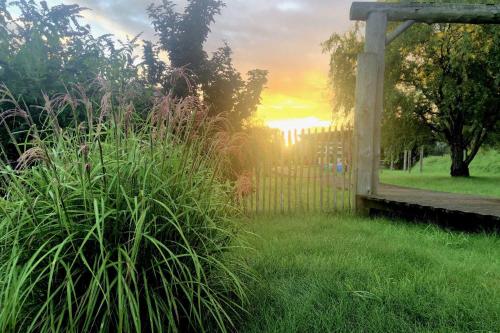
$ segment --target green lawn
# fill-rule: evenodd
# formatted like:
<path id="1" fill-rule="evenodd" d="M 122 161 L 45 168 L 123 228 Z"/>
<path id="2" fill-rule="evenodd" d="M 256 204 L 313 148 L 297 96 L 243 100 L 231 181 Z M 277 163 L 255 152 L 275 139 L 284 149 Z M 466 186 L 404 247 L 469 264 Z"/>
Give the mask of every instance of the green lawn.
<path id="1" fill-rule="evenodd" d="M 257 280 L 250 284 L 251 303 L 250 312 L 239 331 L 245 332 L 453 332 L 480 331 L 491 332 L 500 330 L 500 237 L 451 233 L 434 228 L 347 216 L 279 217 L 247 221 L 248 230 L 253 233 L 246 236 L 249 243 L 255 250 L 245 254 L 249 264 L 256 272 Z"/>
<path id="2" fill-rule="evenodd" d="M 411 173 L 400 171 L 383 170 L 381 174 L 381 181 L 388 184 L 417 188 L 440 191 L 481 195 L 493 197 L 500 197 L 500 152 L 491 150 L 480 152 L 470 166 L 471 178 L 453 178 L 449 176 L 450 160 L 449 156 L 437 157 L 429 157 L 424 160 L 424 172 L 420 174 L 418 165 L 413 169 Z"/>

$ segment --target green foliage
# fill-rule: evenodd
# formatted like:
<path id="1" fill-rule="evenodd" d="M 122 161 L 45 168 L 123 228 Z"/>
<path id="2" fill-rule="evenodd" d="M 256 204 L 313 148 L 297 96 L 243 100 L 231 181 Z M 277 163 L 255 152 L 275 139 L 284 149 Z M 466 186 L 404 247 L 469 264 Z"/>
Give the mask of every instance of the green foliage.
<path id="1" fill-rule="evenodd" d="M 130 84 L 137 79 L 137 69 L 132 54 L 136 39 L 120 45 L 117 49 L 110 35 L 106 35 L 96 38 L 90 33 L 90 27 L 80 24 L 81 12 L 85 9 L 76 5 L 59 5 L 49 8 L 46 3 L 42 1 L 39 6 L 32 0 L 24 0 L 2 5 L 0 43 L 2 45 L 0 81 L 8 86 L 17 95 L 22 95 L 28 105 L 33 104 L 39 105 L 43 99 L 41 91 L 51 95 L 65 92 L 65 84 L 78 83 L 89 83 L 99 76 L 116 86 L 117 89 Z M 11 14 L 10 11 L 15 11 L 16 15 Z"/>
<path id="2" fill-rule="evenodd" d="M 234 67 L 232 61 L 232 50 L 227 43 L 215 51 L 211 57 L 204 51 L 203 46 L 207 39 L 212 24 L 224 5 L 221 0 L 189 0 L 183 13 L 176 12 L 173 1 L 165 0 L 160 4 L 148 6 L 148 12 L 160 41 L 156 50 L 162 49 L 168 53 L 172 71 L 182 68 L 190 80 L 184 81 L 178 81 L 172 86 L 164 76 L 158 76 L 158 67 L 167 67 L 161 60 L 157 59 L 157 53 L 150 43 L 145 44 L 148 57 L 145 62 L 149 71 L 148 77 L 166 90 L 172 89 L 174 96 L 182 97 L 195 93 L 203 93 L 204 100 L 210 108 L 211 114 L 225 114 L 236 131 L 241 129 L 256 110 L 260 102 L 260 95 L 267 81 L 267 71 L 261 70 L 252 70 L 247 73 L 247 81 L 243 80 L 242 76 Z"/>
<path id="3" fill-rule="evenodd" d="M 113 105 L 110 93 L 106 92 L 100 105 L 89 103 L 83 105 L 87 113 L 86 125 L 68 129 L 60 129 L 52 111 L 46 128 L 32 126 L 32 119 L 18 107 L 16 100 L 10 100 L 18 115 L 30 124 L 30 140 L 15 169 L 8 165 L 0 166 L 0 235 L 0 332 L 127 332 L 230 331 L 245 302 L 245 290 L 238 276 L 245 275 L 241 262 L 230 258 L 229 251 L 235 248 L 235 226 L 232 221 L 236 213 L 232 188 L 224 182 L 221 176 L 226 163 L 225 144 L 212 138 L 223 128 L 220 120 L 208 120 L 205 109 L 196 98 L 190 98 L 177 102 L 168 97 L 157 99 L 145 123 L 129 104 Z"/>
<path id="4" fill-rule="evenodd" d="M 500 242 L 497 236 L 473 235 L 445 232 L 434 227 L 405 225 L 380 219 L 367 219 L 351 216 L 331 215 L 327 216 L 306 216 L 266 218 L 250 221 L 248 229 L 258 236 L 249 235 L 250 243 L 256 250 L 248 254 L 249 263 L 259 275 L 259 280 L 252 284 L 251 311 L 240 332 L 452 332 L 495 331 L 500 325 L 500 286 L 497 282 L 500 276 Z"/>
<path id="5" fill-rule="evenodd" d="M 351 113 L 355 106 L 354 93 L 356 85 L 356 78 L 357 58 L 359 53 L 363 52 L 364 41 L 361 34 L 361 26 L 357 23 L 353 29 L 344 34 L 333 34 L 328 40 L 323 43 L 323 53 L 330 53 L 330 66 L 329 77 L 333 94 L 332 100 L 334 113 Z"/>
<path id="6" fill-rule="evenodd" d="M 8 3 L 3 0 L 0 4 L 0 84 L 7 85 L 15 96 L 22 96 L 23 107 L 29 112 L 35 124 L 40 125 L 46 121 L 47 114 L 43 109 L 36 107 L 45 103 L 45 95 L 52 96 L 60 94 L 64 95 L 75 84 L 84 84 L 86 94 L 90 100 L 97 101 L 103 96 L 98 93 L 100 82 L 106 81 L 107 89 L 112 91 L 117 96 L 122 96 L 135 101 L 137 106 L 145 107 L 150 100 L 151 93 L 142 82 L 134 54 L 137 44 L 137 37 L 129 41 L 115 43 L 111 35 L 95 37 L 91 34 L 89 26 L 81 24 L 81 14 L 84 8 L 74 5 L 59 5 L 50 7 L 43 1 L 38 4 L 32 0 L 24 0 Z M 80 121 L 84 119 L 85 109 L 81 107 L 74 110 L 62 108 L 57 116 L 60 127 L 65 127 L 75 121 L 74 112 Z M 10 159 L 18 158 L 14 143 L 3 128 L 0 132 L 0 141 Z M 27 130 L 24 124 L 9 120 L 8 125 L 16 132 Z M 9 106 L 0 100 L 0 109 L 7 110 Z M 23 137 L 16 135 L 19 141 L 24 141 Z"/>

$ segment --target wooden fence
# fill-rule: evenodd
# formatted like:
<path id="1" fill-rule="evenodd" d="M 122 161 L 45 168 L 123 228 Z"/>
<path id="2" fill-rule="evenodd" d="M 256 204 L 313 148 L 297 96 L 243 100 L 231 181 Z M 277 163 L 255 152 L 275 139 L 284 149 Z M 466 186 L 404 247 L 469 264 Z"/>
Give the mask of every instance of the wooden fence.
<path id="1" fill-rule="evenodd" d="M 272 142 L 268 142 L 265 148 L 265 153 L 261 154 L 254 164 L 254 169 L 252 173 L 254 188 L 252 194 L 244 199 L 244 207 L 246 212 L 252 214 L 271 214 L 305 212 L 330 212 L 344 210 L 350 210 L 353 206 L 352 137 L 352 130 L 347 128 L 334 129 L 311 130 L 303 131 L 289 131 L 283 135 L 274 136 Z"/>

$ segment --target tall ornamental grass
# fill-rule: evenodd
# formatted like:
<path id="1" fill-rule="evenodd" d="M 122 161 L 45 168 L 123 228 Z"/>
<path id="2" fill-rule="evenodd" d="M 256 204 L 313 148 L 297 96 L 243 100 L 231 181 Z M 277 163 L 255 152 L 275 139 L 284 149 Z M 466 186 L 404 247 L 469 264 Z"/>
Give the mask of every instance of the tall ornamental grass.
<path id="1" fill-rule="evenodd" d="M 132 105 L 122 104 L 115 107 L 111 94 L 104 93 L 100 105 L 93 105 L 83 93 L 76 97 L 65 95 L 52 100 L 47 98 L 43 108 L 48 120 L 45 128 L 36 128 L 29 116 L 4 87 L 1 92 L 2 104 L 11 107 L 2 113 L 2 122 L 13 117 L 28 124 L 27 140 L 16 144 L 22 156 L 14 163 L 4 162 L 0 168 L 0 332 L 147 332 L 230 331 L 245 302 L 245 290 L 239 278 L 245 269 L 228 253 L 235 244 L 235 227 L 231 221 L 236 212 L 232 189 L 222 178 L 226 151 L 231 147 L 230 137 L 223 134 L 223 119 L 207 119 L 205 107 L 195 98 L 177 101 L 168 96 L 157 100 L 146 121 L 139 121 Z M 57 125 L 58 114 L 64 107 L 85 111 L 86 119 L 71 129 L 62 129 Z"/>

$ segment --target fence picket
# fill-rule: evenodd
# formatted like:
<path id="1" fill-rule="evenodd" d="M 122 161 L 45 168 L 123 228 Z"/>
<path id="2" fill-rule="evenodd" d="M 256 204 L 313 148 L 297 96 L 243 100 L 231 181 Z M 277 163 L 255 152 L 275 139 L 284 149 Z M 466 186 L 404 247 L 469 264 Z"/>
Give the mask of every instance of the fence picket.
<path id="1" fill-rule="evenodd" d="M 337 125 L 334 130 L 333 137 L 333 153 L 332 151 L 334 161 L 333 162 L 333 187 L 334 191 L 333 196 L 333 201 L 334 210 L 337 211 L 338 207 L 338 174 L 337 170 L 338 162 L 338 135 L 339 131 Z"/>
<path id="2" fill-rule="evenodd" d="M 297 212 L 298 210 L 299 193 L 298 188 L 297 180 L 298 176 L 298 165 L 297 144 L 297 131 L 295 128 L 293 131 L 293 145 L 289 146 L 293 149 L 292 152 L 293 176 L 293 182 L 294 204 L 294 211 Z"/>
<path id="3" fill-rule="evenodd" d="M 341 127 L 342 147 L 342 209 L 345 209 L 346 205 L 346 172 L 347 158 L 346 154 L 345 127 L 343 126 Z"/>
<path id="4" fill-rule="evenodd" d="M 274 149 L 273 145 L 271 143 L 270 148 L 270 152 L 268 162 L 268 166 L 267 171 L 268 171 L 267 175 L 269 179 L 268 194 L 267 196 L 268 200 L 268 213 L 272 213 L 272 197 L 273 175 L 272 171 L 273 169 L 273 162 L 275 158 Z"/>
<path id="5" fill-rule="evenodd" d="M 310 211 L 310 191 L 311 171 L 312 164 L 311 153 L 312 149 L 311 147 L 312 145 L 310 139 L 311 141 L 311 130 L 310 127 L 307 131 L 308 139 L 306 147 L 305 146 L 307 157 L 306 155 L 307 161 L 307 178 L 306 189 L 306 193 L 307 211 Z"/>
<path id="6" fill-rule="evenodd" d="M 256 163 L 256 170 L 255 175 L 256 173 L 256 189 L 255 206 L 255 211 L 257 215 L 259 212 L 259 201 L 260 183 L 260 161 Z"/>
<path id="7" fill-rule="evenodd" d="M 276 155 L 274 159 L 273 167 L 272 173 L 274 181 L 274 213 L 276 214 L 278 210 L 278 182 L 279 178 L 278 171 L 278 165 L 280 161 L 281 149 L 281 143 L 280 139 L 279 134 L 275 133 L 274 138 L 274 144 L 273 146 L 276 151 Z"/>
<path id="8" fill-rule="evenodd" d="M 353 174 L 352 165 L 352 160 L 353 152 L 352 154 L 353 140 L 353 131 L 349 128 L 347 131 L 348 138 L 347 143 L 348 163 L 346 167 L 347 167 L 348 175 L 349 179 L 348 180 L 348 199 L 349 197 L 348 206 L 348 210 L 351 210 L 354 198 L 353 197 L 353 192 L 352 190 L 354 185 L 352 181 Z"/>
<path id="9" fill-rule="evenodd" d="M 318 131 L 317 127 L 314 131 L 313 146 L 313 168 L 314 166 L 313 173 L 313 209 L 317 209 L 317 186 L 319 173 L 318 166 Z"/>
<path id="10" fill-rule="evenodd" d="M 304 209 L 304 199 L 302 195 L 303 190 L 304 176 L 304 147 L 302 144 L 302 142 L 300 142 L 296 141 L 298 146 L 298 151 L 297 153 L 299 157 L 298 158 L 298 167 L 300 171 L 299 176 L 299 206 L 301 211 L 305 210 Z M 304 136 L 304 130 L 303 128 L 300 132 L 300 139 L 301 141 Z"/>
<path id="11" fill-rule="evenodd" d="M 280 182 L 280 207 L 281 213 L 284 213 L 285 208 L 284 207 L 284 181 L 285 177 L 284 176 L 285 155 L 284 148 L 285 150 L 284 135 L 287 135 L 283 133 L 282 134 L 280 148 L 280 166 L 279 170 L 280 176 L 279 174 Z"/>
<path id="12" fill-rule="evenodd" d="M 266 209 L 266 174 L 267 156 L 266 151 L 264 151 L 262 163 L 262 170 L 261 174 L 262 180 L 261 192 L 262 198 L 261 196 L 262 208 L 262 212 L 265 213 Z"/>
<path id="13" fill-rule="evenodd" d="M 331 163 L 331 127 L 327 129 L 326 146 L 326 167 L 327 165 L 326 174 L 325 184 L 326 186 L 326 207 L 327 211 L 330 211 L 330 204 L 331 182 L 331 171 L 330 167 Z"/>
<path id="14" fill-rule="evenodd" d="M 320 211 L 323 212 L 324 206 L 323 207 L 324 191 L 324 151 L 325 147 L 324 142 L 325 129 L 323 128 L 322 127 L 319 140 L 320 144 L 319 145 L 320 150 L 319 167 L 319 171 L 320 193 Z"/>
<path id="15" fill-rule="evenodd" d="M 291 211 L 292 204 L 291 203 L 291 190 L 292 174 L 291 170 L 292 166 L 292 161 L 291 154 L 290 149 L 291 151 L 292 137 L 292 132 L 290 129 L 287 134 L 288 135 L 287 148 L 287 167 L 288 165 L 287 172 L 287 196 L 288 208 L 287 212 L 290 213 Z"/>

